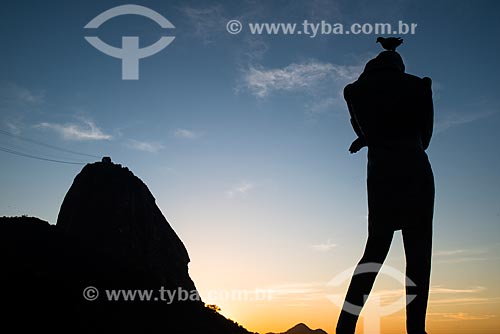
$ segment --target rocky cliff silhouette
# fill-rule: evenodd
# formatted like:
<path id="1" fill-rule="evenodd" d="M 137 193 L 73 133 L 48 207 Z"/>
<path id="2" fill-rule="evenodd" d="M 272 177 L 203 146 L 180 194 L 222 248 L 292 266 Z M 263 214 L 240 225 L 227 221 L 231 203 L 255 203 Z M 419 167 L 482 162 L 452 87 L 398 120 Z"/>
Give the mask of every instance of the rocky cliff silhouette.
<path id="1" fill-rule="evenodd" d="M 65 234 L 76 237 L 84 242 L 118 258 L 119 261 L 130 262 L 142 270 L 148 272 L 155 277 L 162 286 L 169 289 L 175 289 L 179 287 L 190 291 L 196 289 L 188 274 L 188 267 L 189 257 L 186 249 L 182 242 L 171 227 L 156 204 L 155 199 L 145 184 L 128 169 L 104 159 L 102 162 L 86 165 L 76 177 L 65 197 L 58 216 L 57 225 Z"/>
<path id="2" fill-rule="evenodd" d="M 104 158 L 103 161 L 87 165 L 75 179 L 64 200 L 55 226 L 36 218 L 28 217 L 0 217 L 0 262 L 3 270 L 0 279 L 4 293 L 0 301 L 2 311 L 1 332 L 31 333 L 40 332 L 63 333 L 170 333 L 182 334 L 201 333 L 233 334 L 249 332 L 236 323 L 223 317 L 213 309 L 204 306 L 188 273 L 188 254 L 182 242 L 163 216 L 147 186 L 127 169 Z M 154 297 L 149 300 L 110 301 L 106 291 L 122 289 L 152 291 Z M 183 290 L 198 298 L 176 299 L 171 302 L 163 301 L 158 294 L 160 288 L 172 291 Z M 99 297 L 92 301 L 86 300 L 82 293 L 89 286 L 99 289 Z"/>

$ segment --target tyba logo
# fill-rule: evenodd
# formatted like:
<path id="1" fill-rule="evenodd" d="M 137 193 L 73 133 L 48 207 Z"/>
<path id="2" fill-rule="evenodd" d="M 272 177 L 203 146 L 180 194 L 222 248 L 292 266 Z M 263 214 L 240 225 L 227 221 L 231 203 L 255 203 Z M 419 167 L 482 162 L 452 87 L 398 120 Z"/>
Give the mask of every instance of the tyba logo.
<path id="1" fill-rule="evenodd" d="M 139 48 L 139 37 L 135 36 L 122 36 L 122 48 L 117 48 L 105 43 L 100 38 L 93 36 L 85 36 L 85 39 L 93 46 L 100 51 L 112 57 L 122 59 L 122 80 L 139 80 L 139 59 L 145 58 L 153 55 L 159 52 L 169 45 L 176 38 L 172 36 L 164 36 L 154 43 L 144 48 Z M 143 16 L 155 21 L 161 28 L 176 28 L 171 22 L 157 12 L 144 6 L 134 5 L 129 4 L 115 7 L 103 12 L 90 21 L 84 28 L 98 28 L 105 22 L 112 18 L 123 15 L 132 14 Z"/>

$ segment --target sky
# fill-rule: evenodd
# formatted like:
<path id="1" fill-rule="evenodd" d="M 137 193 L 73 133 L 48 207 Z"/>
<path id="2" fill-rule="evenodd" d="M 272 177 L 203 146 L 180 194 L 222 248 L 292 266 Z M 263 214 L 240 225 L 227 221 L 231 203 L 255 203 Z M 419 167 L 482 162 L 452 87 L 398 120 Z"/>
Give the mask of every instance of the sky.
<path id="1" fill-rule="evenodd" d="M 355 138 L 341 93 L 344 86 L 358 77 L 365 63 L 382 50 L 375 42 L 377 34 L 312 35 L 302 34 L 252 34 L 249 23 L 341 23 L 348 27 L 354 23 L 417 23 L 415 34 L 399 34 L 405 41 L 398 50 L 404 59 L 407 73 L 432 77 L 435 112 L 435 132 L 428 152 L 436 180 L 432 283 L 428 319 L 429 333 L 496 333 L 500 325 L 500 241 L 500 166 L 499 43 L 500 25 L 497 15 L 500 5 L 497 1 L 322 1 L 133 1 L 157 12 L 176 26 L 166 30 L 145 16 L 127 15 L 113 18 L 94 29 L 84 29 L 85 24 L 104 11 L 130 2 L 118 1 L 4 1 L 0 15 L 1 48 L 0 59 L 0 215 L 33 215 L 55 224 L 61 201 L 83 165 L 66 162 L 87 163 L 107 156 L 130 169 L 148 185 L 164 215 L 185 244 L 190 256 L 189 272 L 205 302 L 220 305 L 221 313 L 255 332 L 282 332 L 300 322 L 333 333 L 340 309 L 331 296 L 344 296 L 348 282 L 329 284 L 354 268 L 362 253 L 367 232 L 366 175 L 366 149 L 352 156 L 347 149 Z M 121 59 L 110 57 L 90 45 L 83 37 L 96 36 L 112 46 L 121 47 L 122 36 L 138 36 L 141 49 L 166 36 L 175 36 L 173 42 L 160 52 L 139 61 L 139 80 L 123 80 Z M 402 283 L 387 273 L 376 281 L 375 291 L 386 304 L 403 296 Z M 404 273 L 404 257 L 400 232 L 396 233 L 386 265 Z M 404 332 L 404 310 L 381 319 L 383 333 Z M 240 34 L 229 33 L 225 25 L 232 19 L 243 23 Z M 376 308 L 377 295 L 367 303 Z M 243 292 L 247 297 L 228 296 Z"/>

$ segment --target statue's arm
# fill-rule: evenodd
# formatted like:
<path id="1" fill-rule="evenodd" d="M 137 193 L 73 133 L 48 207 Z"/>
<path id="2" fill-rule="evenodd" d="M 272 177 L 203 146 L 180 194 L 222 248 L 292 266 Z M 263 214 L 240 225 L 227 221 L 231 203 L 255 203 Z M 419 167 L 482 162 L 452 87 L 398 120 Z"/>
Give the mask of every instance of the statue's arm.
<path id="1" fill-rule="evenodd" d="M 434 111 L 432 93 L 432 82 L 429 77 L 425 77 L 421 80 L 423 80 L 424 89 L 423 104 L 423 122 L 421 131 L 423 146 L 426 150 L 429 146 L 431 138 L 433 133 L 434 119 Z"/>
<path id="2" fill-rule="evenodd" d="M 353 106 L 352 107 L 351 92 L 352 86 L 350 84 L 345 87 L 343 92 L 344 94 L 344 98 L 346 102 L 350 116 L 350 121 L 353 129 L 358 137 L 364 137 L 364 135 L 356 119 Z"/>
<path id="3" fill-rule="evenodd" d="M 358 138 L 355 139 L 349 148 L 350 153 L 355 153 L 359 151 L 359 150 L 367 145 L 365 137 L 357 121 L 353 106 L 351 102 L 351 91 L 352 87 L 349 83 L 344 89 L 344 98 L 347 104 L 350 116 L 350 120 L 352 127 Z"/>

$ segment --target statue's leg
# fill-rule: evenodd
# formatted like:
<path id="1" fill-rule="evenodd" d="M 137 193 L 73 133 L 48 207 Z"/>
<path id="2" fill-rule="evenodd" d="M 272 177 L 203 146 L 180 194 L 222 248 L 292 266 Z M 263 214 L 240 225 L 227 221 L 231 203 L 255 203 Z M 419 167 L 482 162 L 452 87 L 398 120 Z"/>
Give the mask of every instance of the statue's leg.
<path id="1" fill-rule="evenodd" d="M 422 222 L 421 226 L 403 229 L 403 236 L 406 259 L 406 276 L 416 285 L 412 286 L 407 285 L 406 290 L 407 298 L 414 298 L 407 306 L 407 330 L 408 334 L 425 334 L 425 326 L 426 312 L 429 293 L 431 265 L 432 245 L 432 217 L 430 221 Z"/>
<path id="2" fill-rule="evenodd" d="M 372 288 L 380 267 L 383 263 L 389 251 L 394 232 L 391 230 L 370 232 L 367 241 L 363 256 L 359 262 L 358 266 L 369 263 L 379 264 L 378 268 L 369 273 L 357 274 L 355 272 L 351 280 L 344 304 L 338 321 L 336 330 L 337 334 L 353 334 L 355 330 L 356 324 L 359 314 L 353 311 L 348 305 L 350 304 L 362 307 Z"/>

